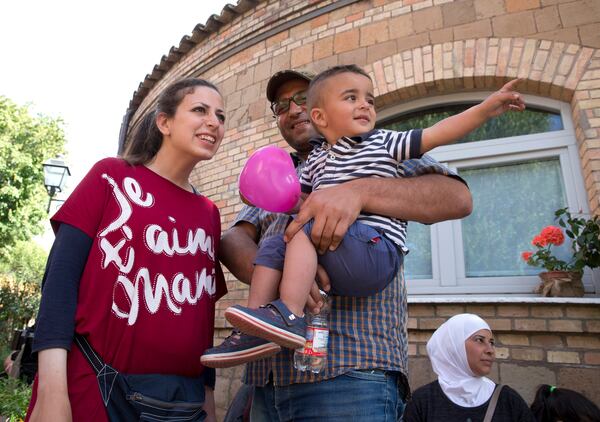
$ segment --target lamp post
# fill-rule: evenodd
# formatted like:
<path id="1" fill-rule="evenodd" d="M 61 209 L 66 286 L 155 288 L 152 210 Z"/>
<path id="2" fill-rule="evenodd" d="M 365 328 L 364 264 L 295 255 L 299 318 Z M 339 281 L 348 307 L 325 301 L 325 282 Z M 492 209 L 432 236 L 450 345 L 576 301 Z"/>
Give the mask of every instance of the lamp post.
<path id="1" fill-rule="evenodd" d="M 62 158 L 58 157 L 56 158 L 50 159 L 43 163 L 44 177 L 44 182 L 49 198 L 47 212 L 49 212 L 51 204 L 55 195 L 63 190 L 67 177 L 71 175 L 70 170 Z"/>

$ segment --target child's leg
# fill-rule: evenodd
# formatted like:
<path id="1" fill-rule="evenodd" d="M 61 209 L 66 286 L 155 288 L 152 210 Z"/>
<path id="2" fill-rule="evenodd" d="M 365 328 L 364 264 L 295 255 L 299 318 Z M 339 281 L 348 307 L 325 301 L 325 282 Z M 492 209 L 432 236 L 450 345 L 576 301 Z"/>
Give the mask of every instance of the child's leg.
<path id="1" fill-rule="evenodd" d="M 281 271 L 261 265 L 255 265 L 251 281 L 248 302 L 248 308 L 257 308 L 262 305 L 264 305 L 278 298 L 278 290 L 281 277 Z"/>
<path id="2" fill-rule="evenodd" d="M 283 275 L 279 289 L 280 299 L 295 315 L 300 316 L 304 315 L 304 307 L 307 301 L 311 287 L 315 279 L 317 267 L 317 254 L 314 246 L 309 238 L 301 229 L 292 239 L 288 244 L 286 249 Z"/>
<path id="3" fill-rule="evenodd" d="M 283 235 L 274 235 L 264 240 L 256 254 L 255 265 L 251 280 L 248 302 L 248 307 L 255 309 L 272 301 L 278 299 L 278 293 L 284 262 L 286 245 L 283 239 Z"/>

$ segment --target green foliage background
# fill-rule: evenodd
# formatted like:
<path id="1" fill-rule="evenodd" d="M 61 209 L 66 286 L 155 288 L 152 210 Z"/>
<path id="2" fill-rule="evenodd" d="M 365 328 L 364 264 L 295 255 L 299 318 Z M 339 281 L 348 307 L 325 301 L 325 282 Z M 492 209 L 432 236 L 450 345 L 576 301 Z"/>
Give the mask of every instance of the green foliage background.
<path id="1" fill-rule="evenodd" d="M 24 328 L 36 314 L 40 296 L 40 283 L 43 275 L 47 253 L 31 239 L 42 232 L 41 221 L 48 217 L 46 210 L 48 198 L 44 185 L 43 162 L 64 152 L 65 138 L 61 120 L 40 115 L 32 116 L 28 107 L 18 105 L 7 98 L 0 95 L 0 354 L 2 362 L 8 354 L 13 331 Z M 19 380 L 0 378 L 0 415 L 13 422 L 24 418 L 31 391 L 30 387 Z"/>
<path id="2" fill-rule="evenodd" d="M 14 422 L 24 420 L 31 393 L 31 387 L 18 379 L 5 378 L 0 380 L 0 415 L 7 418 L 7 422 Z"/>
<path id="3" fill-rule="evenodd" d="M 47 254 L 45 250 L 31 240 L 27 242 L 19 242 L 12 248 L 10 253 L 0 265 L 0 334 L 0 350 L 7 350 L 14 330 L 26 327 L 31 319 L 35 317 L 39 306 L 40 294 L 40 284 L 44 273 Z"/>
<path id="4" fill-rule="evenodd" d="M 47 217 L 46 210 L 48 198 L 45 192 L 42 163 L 64 152 L 65 138 L 61 120 L 43 116 L 31 116 L 28 107 L 19 106 L 6 97 L 0 96 L 0 246 L 0 261 L 5 259 L 10 250 L 18 241 L 27 240 L 42 231 L 40 222 Z"/>

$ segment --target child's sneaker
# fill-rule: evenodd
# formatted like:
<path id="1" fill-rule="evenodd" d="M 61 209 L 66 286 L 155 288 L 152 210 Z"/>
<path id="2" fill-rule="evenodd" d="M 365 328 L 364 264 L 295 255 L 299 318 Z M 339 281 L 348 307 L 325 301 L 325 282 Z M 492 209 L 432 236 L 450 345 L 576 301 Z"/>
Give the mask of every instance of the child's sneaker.
<path id="1" fill-rule="evenodd" d="M 257 309 L 253 309 L 237 305 L 228 308 L 225 312 L 225 316 L 228 321 L 243 332 L 250 335 L 260 337 L 266 340 L 276 343 L 281 346 L 293 349 L 304 346 L 306 340 L 305 336 L 306 324 L 303 317 L 296 316 L 289 310 L 281 300 L 277 300 Z"/>
<path id="2" fill-rule="evenodd" d="M 232 333 L 219 345 L 205 351 L 201 358 L 201 363 L 205 366 L 213 368 L 226 368 L 242 364 L 271 356 L 276 354 L 281 351 L 280 346 L 272 342 L 256 337 L 245 334 L 234 328 Z"/>

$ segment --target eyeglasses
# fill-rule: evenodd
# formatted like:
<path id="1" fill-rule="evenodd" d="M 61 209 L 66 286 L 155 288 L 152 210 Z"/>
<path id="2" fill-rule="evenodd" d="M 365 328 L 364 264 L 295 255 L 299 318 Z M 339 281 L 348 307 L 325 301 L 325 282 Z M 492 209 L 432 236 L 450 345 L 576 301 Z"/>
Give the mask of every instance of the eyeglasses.
<path id="1" fill-rule="evenodd" d="M 298 106 L 302 106 L 306 104 L 307 98 L 306 91 L 302 91 L 293 95 L 292 97 L 288 98 L 281 99 L 277 101 L 272 102 L 270 107 L 272 111 L 275 116 L 281 115 L 289 110 L 292 101 Z"/>

